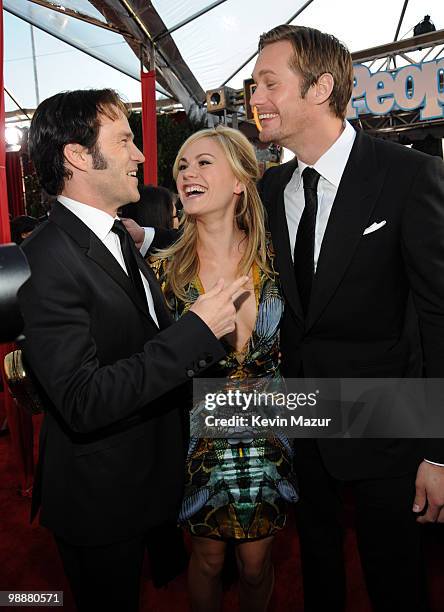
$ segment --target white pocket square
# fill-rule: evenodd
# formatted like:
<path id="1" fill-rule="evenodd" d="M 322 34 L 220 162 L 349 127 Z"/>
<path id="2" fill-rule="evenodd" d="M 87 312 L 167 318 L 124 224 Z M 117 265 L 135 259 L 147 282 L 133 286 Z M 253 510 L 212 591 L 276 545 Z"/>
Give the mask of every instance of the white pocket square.
<path id="1" fill-rule="evenodd" d="M 375 222 L 364 230 L 363 235 L 365 235 L 374 232 L 378 230 L 386 224 L 386 220 L 384 220 L 380 222 L 379 223 Z"/>

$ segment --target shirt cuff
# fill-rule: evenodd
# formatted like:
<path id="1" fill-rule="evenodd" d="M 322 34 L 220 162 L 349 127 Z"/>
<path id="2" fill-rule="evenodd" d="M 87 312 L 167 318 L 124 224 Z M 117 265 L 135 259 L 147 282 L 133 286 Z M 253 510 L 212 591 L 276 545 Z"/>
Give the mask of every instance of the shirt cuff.
<path id="1" fill-rule="evenodd" d="M 425 459 L 423 460 L 426 462 L 437 466 L 444 467 L 444 464 L 440 463 L 439 463 Z"/>
<path id="2" fill-rule="evenodd" d="M 140 253 L 144 258 L 147 253 L 154 239 L 155 233 L 155 229 L 152 227 L 144 227 L 145 236 L 142 245 L 140 249 Z"/>

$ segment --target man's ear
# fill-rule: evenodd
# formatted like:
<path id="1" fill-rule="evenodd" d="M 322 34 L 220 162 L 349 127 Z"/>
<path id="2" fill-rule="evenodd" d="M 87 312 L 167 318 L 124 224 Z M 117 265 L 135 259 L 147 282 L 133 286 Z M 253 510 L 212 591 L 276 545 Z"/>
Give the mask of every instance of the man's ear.
<path id="1" fill-rule="evenodd" d="M 81 145 L 77 143 L 70 143 L 64 146 L 64 156 L 69 166 L 71 166 L 81 171 L 86 171 L 89 166 L 89 155 L 87 149 Z"/>
<path id="2" fill-rule="evenodd" d="M 330 97 L 332 93 L 334 86 L 334 80 L 333 76 L 329 73 L 324 73 L 319 77 L 317 81 L 312 87 L 312 99 L 315 104 L 322 104 L 327 101 Z"/>

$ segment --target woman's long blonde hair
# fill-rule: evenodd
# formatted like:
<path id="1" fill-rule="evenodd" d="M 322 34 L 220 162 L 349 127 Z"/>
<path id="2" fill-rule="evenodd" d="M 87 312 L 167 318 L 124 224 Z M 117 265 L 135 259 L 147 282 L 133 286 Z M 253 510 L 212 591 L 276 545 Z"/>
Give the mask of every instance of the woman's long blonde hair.
<path id="1" fill-rule="evenodd" d="M 246 247 L 239 263 L 238 269 L 239 275 L 247 274 L 254 262 L 267 274 L 272 274 L 267 264 L 264 211 L 255 183 L 259 177 L 259 170 L 253 146 L 240 131 L 220 125 L 215 128 L 204 129 L 190 136 L 183 144 L 176 157 L 173 168 L 173 176 L 176 181 L 179 170 L 179 161 L 183 156 L 184 148 L 203 138 L 213 138 L 220 145 L 235 176 L 243 184 L 244 190 L 236 203 L 235 217 L 238 228 L 246 233 Z M 167 297 L 173 294 L 180 300 L 185 301 L 187 297 L 186 288 L 196 277 L 199 271 L 199 261 L 197 253 L 197 243 L 198 235 L 195 216 L 188 216 L 185 212 L 181 222 L 182 233 L 179 239 L 170 247 L 157 252 L 154 258 L 167 258 L 164 290 Z"/>

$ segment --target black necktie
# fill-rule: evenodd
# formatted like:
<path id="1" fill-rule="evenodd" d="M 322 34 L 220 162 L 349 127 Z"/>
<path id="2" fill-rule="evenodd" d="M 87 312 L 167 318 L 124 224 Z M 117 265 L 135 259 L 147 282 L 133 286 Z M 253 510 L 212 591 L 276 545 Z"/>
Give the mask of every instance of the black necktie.
<path id="1" fill-rule="evenodd" d="M 120 241 L 122 253 L 128 275 L 149 313 L 146 294 L 134 251 L 134 246 L 131 244 L 132 240 L 123 224 L 120 220 L 115 220 L 112 229 L 112 231 L 118 235 Z"/>
<path id="2" fill-rule="evenodd" d="M 304 314 L 307 314 L 308 307 L 311 293 L 314 274 L 314 256 L 316 219 L 318 202 L 317 195 L 317 187 L 320 175 L 317 171 L 307 166 L 302 173 L 304 191 L 305 205 L 300 221 L 297 232 L 294 253 L 294 266 L 297 284 Z"/>

